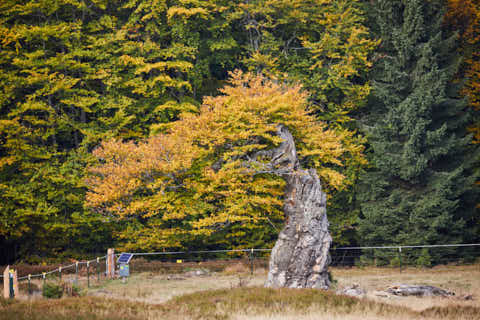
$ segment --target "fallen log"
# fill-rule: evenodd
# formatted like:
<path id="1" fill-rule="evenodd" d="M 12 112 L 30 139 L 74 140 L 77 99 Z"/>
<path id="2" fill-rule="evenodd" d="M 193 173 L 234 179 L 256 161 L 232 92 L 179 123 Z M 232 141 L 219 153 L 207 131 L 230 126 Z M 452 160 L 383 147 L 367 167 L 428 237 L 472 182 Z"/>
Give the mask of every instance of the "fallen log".
<path id="1" fill-rule="evenodd" d="M 436 287 L 427 285 L 410 285 L 402 284 L 400 285 L 396 285 L 388 288 L 387 291 L 388 293 L 399 296 L 438 296 L 445 297 L 454 296 L 455 293 Z"/>
<path id="2" fill-rule="evenodd" d="M 366 290 L 362 288 L 357 284 L 352 284 L 354 285 L 348 286 L 340 290 L 337 290 L 337 294 L 345 295 L 349 296 L 358 297 L 363 297 L 367 294 Z"/>

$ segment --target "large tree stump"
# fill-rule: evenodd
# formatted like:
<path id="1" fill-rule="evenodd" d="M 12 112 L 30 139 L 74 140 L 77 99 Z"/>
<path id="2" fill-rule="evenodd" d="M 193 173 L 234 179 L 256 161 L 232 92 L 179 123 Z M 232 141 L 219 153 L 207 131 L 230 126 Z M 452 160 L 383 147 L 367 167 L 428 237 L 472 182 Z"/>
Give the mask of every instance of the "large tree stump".
<path id="1" fill-rule="evenodd" d="M 276 149 L 260 153 L 259 155 L 270 157 L 271 161 L 270 167 L 274 169 L 276 173 L 283 177 L 287 182 L 285 196 L 284 211 L 286 218 L 286 224 L 280 234 L 270 256 L 268 280 L 265 285 L 269 287 L 312 288 L 328 289 L 330 285 L 327 268 L 330 262 L 329 250 L 332 239 L 328 230 L 329 225 L 326 214 L 326 195 L 322 190 L 321 184 L 315 169 L 302 169 L 297 158 L 297 154 L 293 137 L 286 127 L 278 126 L 278 135 L 285 141 Z"/>

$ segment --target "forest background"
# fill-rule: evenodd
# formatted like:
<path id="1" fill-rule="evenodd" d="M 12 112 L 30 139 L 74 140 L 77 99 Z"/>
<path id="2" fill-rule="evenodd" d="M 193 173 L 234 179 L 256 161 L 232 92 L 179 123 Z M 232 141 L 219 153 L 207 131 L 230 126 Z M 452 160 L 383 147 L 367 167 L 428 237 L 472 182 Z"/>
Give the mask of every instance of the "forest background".
<path id="1" fill-rule="evenodd" d="M 149 0 L 38 0 L 34 1 L 4 0 L 0 6 L 0 264 L 21 260 L 31 262 L 93 255 L 111 247 L 140 251 L 150 250 L 258 248 L 271 247 L 283 223 L 281 181 L 267 174 L 253 179 L 225 180 L 204 170 L 231 156 L 224 146 L 189 162 L 174 179 L 181 179 L 181 191 L 144 183 L 131 188 L 132 177 L 146 175 L 133 165 L 146 160 L 158 141 L 181 149 L 182 141 L 173 139 L 182 135 L 192 138 L 197 127 L 186 124 L 222 121 L 241 134 L 258 95 L 281 108 L 261 110 L 273 119 L 281 119 L 292 125 L 302 140 L 306 161 L 318 169 L 328 194 L 328 214 L 335 245 L 407 245 L 479 242 L 480 236 L 478 209 L 480 74 L 480 1 L 476 0 L 249 0 Z M 334 134 L 343 151 L 330 157 L 314 153 L 327 141 L 333 143 L 330 134 Z M 209 105 L 248 117 L 204 118 Z M 432 264 L 442 258 L 426 249 L 409 258 L 422 264 Z M 109 185 L 104 178 L 113 172 L 126 180 Z M 320 130 L 317 134 L 301 129 L 301 122 Z M 218 136 L 231 144 L 229 132 L 224 131 Z M 248 96 L 238 92 L 244 86 L 251 88 Z M 259 136 L 258 129 L 253 128 L 248 137 Z M 243 151 L 250 146 L 233 143 Z M 277 83 L 288 84 L 292 89 L 285 89 Z M 152 181 L 166 181 L 156 175 Z M 122 193 L 114 197 L 108 190 Z M 307 106 L 308 115 L 299 111 Z M 118 165 L 117 172 L 107 165 Z M 272 138 L 269 145 L 280 143 Z M 184 149 L 184 153 L 201 151 Z"/>

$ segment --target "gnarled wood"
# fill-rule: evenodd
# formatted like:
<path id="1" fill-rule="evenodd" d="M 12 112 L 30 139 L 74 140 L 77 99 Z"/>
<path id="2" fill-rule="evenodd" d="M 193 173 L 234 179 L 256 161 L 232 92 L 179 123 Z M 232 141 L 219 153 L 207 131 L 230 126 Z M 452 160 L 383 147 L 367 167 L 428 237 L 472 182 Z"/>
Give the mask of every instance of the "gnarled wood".
<path id="1" fill-rule="evenodd" d="M 394 286 L 388 288 L 387 292 L 399 296 L 439 296 L 446 297 L 450 296 L 455 295 L 454 293 L 437 287 L 426 285 L 412 285 L 403 284 Z"/>
<path id="2" fill-rule="evenodd" d="M 302 169 L 298 160 L 293 137 L 286 127 L 278 126 L 278 134 L 284 141 L 278 148 L 265 152 L 258 153 L 257 156 L 267 157 L 271 159 L 269 167 L 272 171 L 285 179 L 286 183 L 284 210 L 286 218 L 286 225 L 280 233 L 277 241 L 272 251 L 270 259 L 268 279 L 265 285 L 269 287 L 314 288 L 328 289 L 330 284 L 327 268 L 330 262 L 329 250 L 332 239 L 328 230 L 329 225 L 326 214 L 326 195 L 322 190 L 321 184 L 315 169 Z"/>
<path id="3" fill-rule="evenodd" d="M 337 294 L 345 295 L 355 297 L 362 297 L 366 295 L 367 294 L 366 290 L 362 288 L 357 284 L 353 284 L 353 285 L 345 287 L 336 291 Z"/>

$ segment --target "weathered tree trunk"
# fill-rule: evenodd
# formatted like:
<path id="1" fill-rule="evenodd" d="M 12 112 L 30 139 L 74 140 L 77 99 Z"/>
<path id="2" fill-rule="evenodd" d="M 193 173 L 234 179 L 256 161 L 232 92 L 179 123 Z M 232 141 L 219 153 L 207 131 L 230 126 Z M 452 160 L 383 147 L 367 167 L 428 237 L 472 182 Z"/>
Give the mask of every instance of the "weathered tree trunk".
<path id="1" fill-rule="evenodd" d="M 271 157 L 271 168 L 287 181 L 284 208 L 286 223 L 272 251 L 270 259 L 268 279 L 265 285 L 269 287 L 314 288 L 328 289 L 330 284 L 327 268 L 330 262 L 329 250 L 332 239 L 328 230 L 329 225 L 326 214 L 326 195 L 322 190 L 319 178 L 314 169 L 305 170 L 300 167 L 293 137 L 286 127 L 278 126 L 278 133 L 284 140 L 280 147 L 270 151 L 259 153 L 260 155 Z"/>

